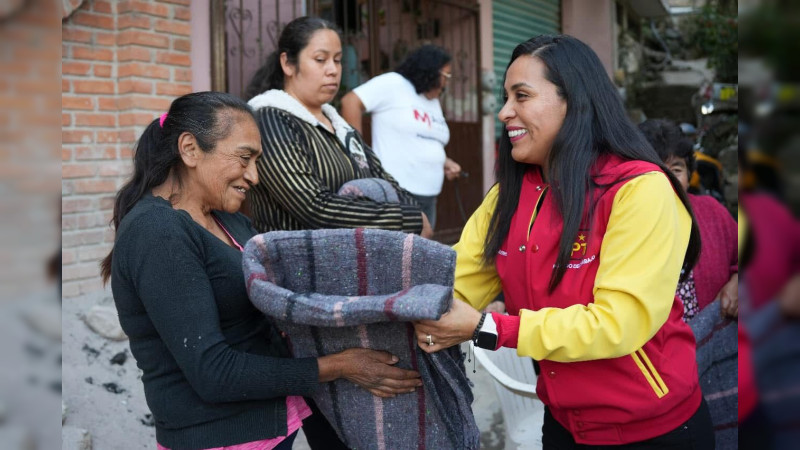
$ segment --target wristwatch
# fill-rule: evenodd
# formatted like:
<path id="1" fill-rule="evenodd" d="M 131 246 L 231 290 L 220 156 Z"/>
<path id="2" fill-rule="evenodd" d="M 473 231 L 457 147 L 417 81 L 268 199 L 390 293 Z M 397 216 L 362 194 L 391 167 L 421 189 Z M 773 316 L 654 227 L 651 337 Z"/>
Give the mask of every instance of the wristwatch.
<path id="1" fill-rule="evenodd" d="M 478 347 L 494 351 L 497 347 L 498 335 L 495 322 L 494 322 L 492 314 L 484 312 L 477 326 L 473 335 L 473 343 Z"/>

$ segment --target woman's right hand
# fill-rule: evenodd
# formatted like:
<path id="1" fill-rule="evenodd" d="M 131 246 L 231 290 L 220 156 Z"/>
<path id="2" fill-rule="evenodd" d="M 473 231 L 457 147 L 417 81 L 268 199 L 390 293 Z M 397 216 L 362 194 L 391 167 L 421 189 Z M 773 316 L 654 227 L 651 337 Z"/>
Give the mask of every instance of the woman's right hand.
<path id="1" fill-rule="evenodd" d="M 398 361 L 397 357 L 387 352 L 360 348 L 352 348 L 336 354 L 318 358 L 320 382 L 325 382 L 340 378 L 344 378 L 358 385 L 379 397 L 393 397 L 398 394 L 414 392 L 417 387 L 422 386 L 419 373 L 415 371 L 392 367 Z"/>

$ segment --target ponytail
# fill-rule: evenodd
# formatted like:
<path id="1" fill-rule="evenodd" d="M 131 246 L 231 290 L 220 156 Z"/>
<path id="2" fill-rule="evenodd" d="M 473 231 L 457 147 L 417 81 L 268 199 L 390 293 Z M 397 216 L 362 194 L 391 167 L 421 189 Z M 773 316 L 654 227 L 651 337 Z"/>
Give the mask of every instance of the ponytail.
<path id="1" fill-rule="evenodd" d="M 278 51 L 274 51 L 268 56 L 264 65 L 258 69 L 244 92 L 243 97 L 246 101 L 257 95 L 272 89 L 277 89 L 282 90 L 284 86 L 284 74 L 280 62 L 280 55 Z"/>

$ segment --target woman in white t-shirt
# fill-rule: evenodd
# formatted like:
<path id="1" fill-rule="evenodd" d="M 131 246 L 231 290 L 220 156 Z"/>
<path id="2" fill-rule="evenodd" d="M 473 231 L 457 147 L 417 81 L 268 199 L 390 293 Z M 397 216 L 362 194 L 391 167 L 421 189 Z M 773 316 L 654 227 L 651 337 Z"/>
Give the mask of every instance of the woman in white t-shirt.
<path id="1" fill-rule="evenodd" d="M 392 72 L 382 74 L 359 86 L 342 98 L 342 117 L 361 133 L 363 113 L 370 112 L 372 119 L 372 147 L 380 159 L 383 166 L 397 181 L 402 187 L 414 195 L 434 228 L 436 219 L 436 199 L 440 192 L 445 178 L 452 180 L 459 176 L 462 167 L 446 156 L 444 148 L 450 137 L 439 99 L 451 75 L 450 55 L 442 48 L 434 45 L 424 45 L 413 52 Z"/>

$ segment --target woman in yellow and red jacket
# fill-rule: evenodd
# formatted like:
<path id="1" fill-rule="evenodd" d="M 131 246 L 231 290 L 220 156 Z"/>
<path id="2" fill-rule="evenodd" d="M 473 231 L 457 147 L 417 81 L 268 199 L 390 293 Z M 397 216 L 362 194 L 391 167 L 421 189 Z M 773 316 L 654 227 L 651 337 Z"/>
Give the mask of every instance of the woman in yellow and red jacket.
<path id="1" fill-rule="evenodd" d="M 700 241 L 688 200 L 678 182 L 625 114 L 624 106 L 593 50 L 572 36 L 538 36 L 515 48 L 504 79 L 506 102 L 498 116 L 506 127 L 501 139 L 496 184 L 465 226 L 458 245 L 454 305 L 441 320 L 415 323 L 418 344 L 429 353 L 471 339 L 479 346 L 493 350 L 501 346 L 516 348 L 519 356 L 536 359 L 541 369 L 536 390 L 546 406 L 543 433 L 544 448 L 566 448 L 629 444 L 628 448 L 714 448 L 714 439 L 710 416 L 699 387 L 693 333 L 682 320 L 683 306 L 674 293 L 682 271 L 688 272 L 699 257 Z M 479 313 L 502 289 L 509 315 Z"/>

